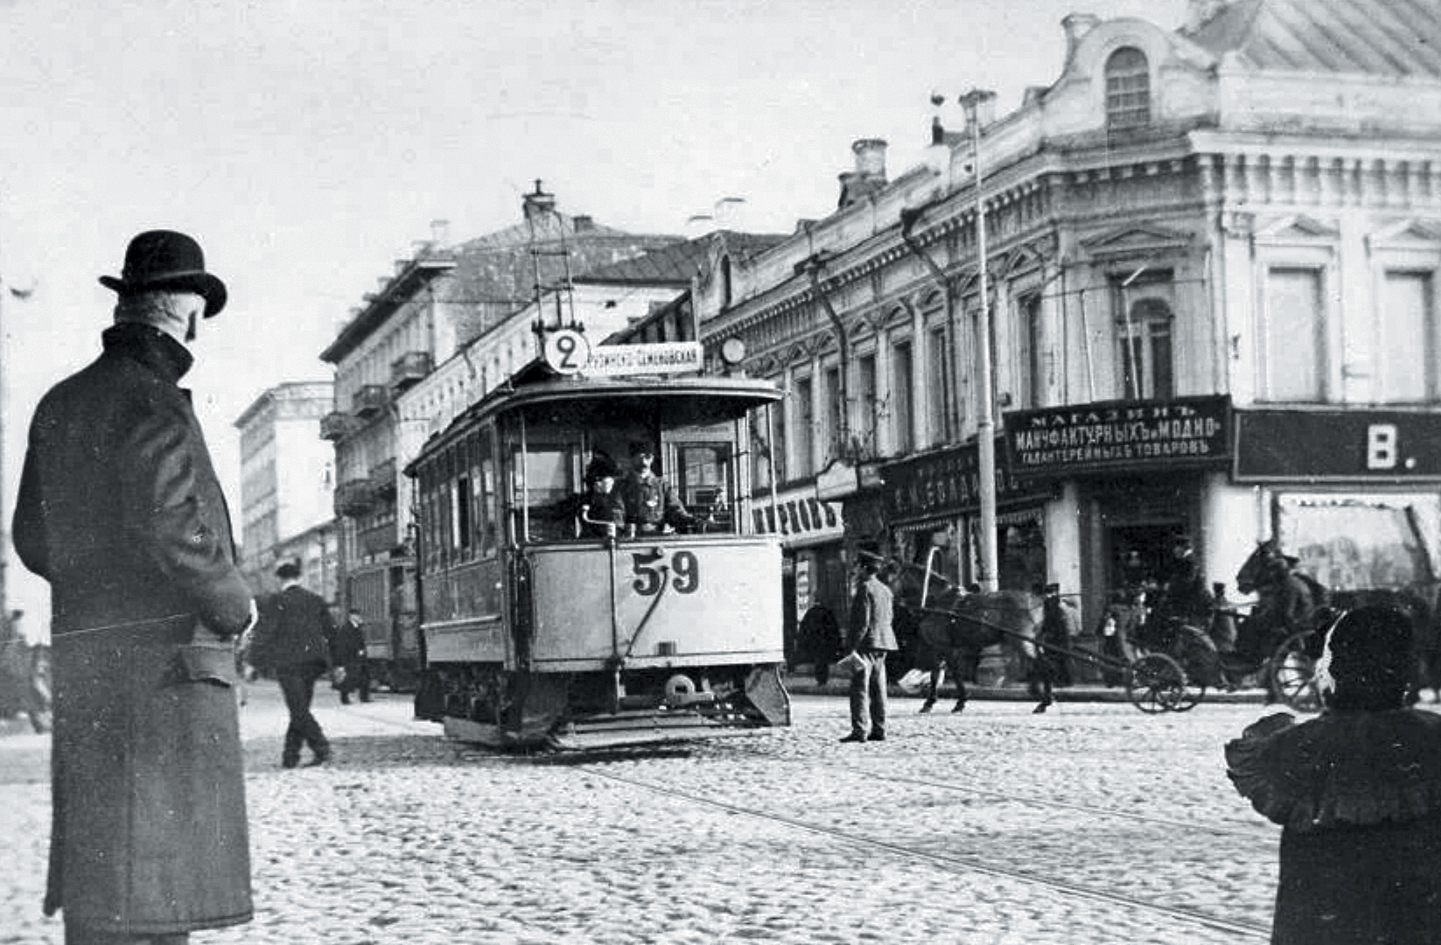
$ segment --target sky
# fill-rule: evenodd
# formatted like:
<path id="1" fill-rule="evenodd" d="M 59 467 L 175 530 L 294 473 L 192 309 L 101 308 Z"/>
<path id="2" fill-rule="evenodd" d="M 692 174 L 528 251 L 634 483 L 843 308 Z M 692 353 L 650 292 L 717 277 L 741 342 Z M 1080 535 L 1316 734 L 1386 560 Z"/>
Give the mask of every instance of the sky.
<path id="1" fill-rule="evenodd" d="M 26 610 L 22 630 L 44 639 L 49 589 L 14 560 L 7 532 L 29 418 L 44 389 L 94 358 L 115 299 L 96 277 L 119 274 L 127 242 L 142 229 L 179 229 L 201 241 L 209 269 L 228 283 L 229 307 L 200 328 L 196 366 L 186 378 L 233 509 L 239 508 L 238 416 L 263 392 L 281 382 L 331 378 L 319 355 L 367 294 L 444 219 L 454 243 L 520 222 L 522 196 L 540 178 L 561 209 L 630 232 L 694 235 L 687 222 L 728 197 L 745 201 L 736 229 L 783 233 L 835 210 L 840 173 L 854 168 L 850 144 L 861 137 L 888 140 L 887 170 L 893 178 L 922 162 L 933 114 L 958 131 L 964 123 L 955 98 L 974 86 L 998 92 L 997 114 L 1016 109 L 1027 86 L 1049 86 L 1059 77 L 1066 47 L 1060 21 L 1070 12 L 1140 17 L 1170 30 L 1184 22 L 1186 0 L 725 0 L 547 0 L 543 3 L 442 0 L 0 0 L 0 288 L 0 308 L 0 414 L 4 427 L 1 495 L 8 606 Z"/>

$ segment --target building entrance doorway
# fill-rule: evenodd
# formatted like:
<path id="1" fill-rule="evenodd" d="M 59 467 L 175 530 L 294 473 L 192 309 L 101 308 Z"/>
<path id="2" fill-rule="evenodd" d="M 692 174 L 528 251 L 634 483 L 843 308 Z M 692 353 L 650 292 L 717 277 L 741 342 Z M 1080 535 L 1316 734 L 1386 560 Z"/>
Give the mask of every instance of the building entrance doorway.
<path id="1" fill-rule="evenodd" d="M 1109 566 L 1103 579 L 1106 587 L 1112 595 L 1123 592 L 1127 601 L 1134 600 L 1137 592 L 1146 591 L 1148 598 L 1154 599 L 1156 590 L 1164 586 L 1173 568 L 1173 548 L 1177 539 L 1188 534 L 1184 521 L 1176 521 L 1111 526 L 1106 534 L 1109 553 L 1105 556 Z"/>

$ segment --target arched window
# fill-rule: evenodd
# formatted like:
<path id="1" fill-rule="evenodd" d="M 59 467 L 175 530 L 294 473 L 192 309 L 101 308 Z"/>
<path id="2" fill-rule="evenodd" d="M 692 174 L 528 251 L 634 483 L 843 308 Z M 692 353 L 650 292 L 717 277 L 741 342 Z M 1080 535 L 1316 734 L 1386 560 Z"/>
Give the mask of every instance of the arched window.
<path id="1" fill-rule="evenodd" d="M 1110 54 L 1105 67 L 1107 124 L 1112 129 L 1138 127 L 1150 121 L 1150 79 L 1148 62 L 1144 53 L 1133 47 L 1123 47 Z"/>

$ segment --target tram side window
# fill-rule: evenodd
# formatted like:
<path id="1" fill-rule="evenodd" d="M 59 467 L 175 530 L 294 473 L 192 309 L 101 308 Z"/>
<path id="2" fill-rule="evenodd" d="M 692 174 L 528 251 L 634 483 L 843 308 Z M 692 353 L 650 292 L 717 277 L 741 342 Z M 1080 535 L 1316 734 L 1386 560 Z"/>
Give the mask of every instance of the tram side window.
<path id="1" fill-rule="evenodd" d="M 470 557 L 468 553 L 472 546 L 472 496 L 470 488 L 470 475 L 462 474 L 456 480 L 453 486 L 451 534 L 453 545 L 462 558 Z"/>

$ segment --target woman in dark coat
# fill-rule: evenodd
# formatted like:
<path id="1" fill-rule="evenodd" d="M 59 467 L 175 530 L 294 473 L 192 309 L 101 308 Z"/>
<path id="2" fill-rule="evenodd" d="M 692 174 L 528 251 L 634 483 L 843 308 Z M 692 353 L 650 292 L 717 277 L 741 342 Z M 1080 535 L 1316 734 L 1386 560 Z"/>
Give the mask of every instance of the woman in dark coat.
<path id="1" fill-rule="evenodd" d="M 1288 713 L 1278 713 L 1255 723 L 1225 749 L 1229 778 L 1257 811 L 1283 827 L 1272 943 L 1280 945 L 1428 945 L 1441 941 L 1441 715 L 1405 707 L 1411 671 L 1411 625 L 1403 614 L 1386 607 L 1365 607 L 1348 613 L 1329 633 L 1317 677 L 1326 707 L 1320 717 L 1297 725 Z"/>
<path id="2" fill-rule="evenodd" d="M 68 943 L 128 942 L 146 936 L 181 943 L 191 930 L 246 923 L 253 913 L 232 639 L 253 621 L 253 599 L 235 565 L 228 513 L 188 393 L 176 384 L 193 360 L 183 341 L 193 333 L 202 300 L 207 317 L 224 305 L 224 287 L 205 271 L 199 247 L 184 235 L 162 231 L 141 235 L 131 242 L 122 279 L 101 280 L 122 294 L 98 360 L 50 390 L 35 411 L 12 532 L 22 562 L 51 584 L 54 703 L 52 840 L 45 911 L 63 910 Z"/>

